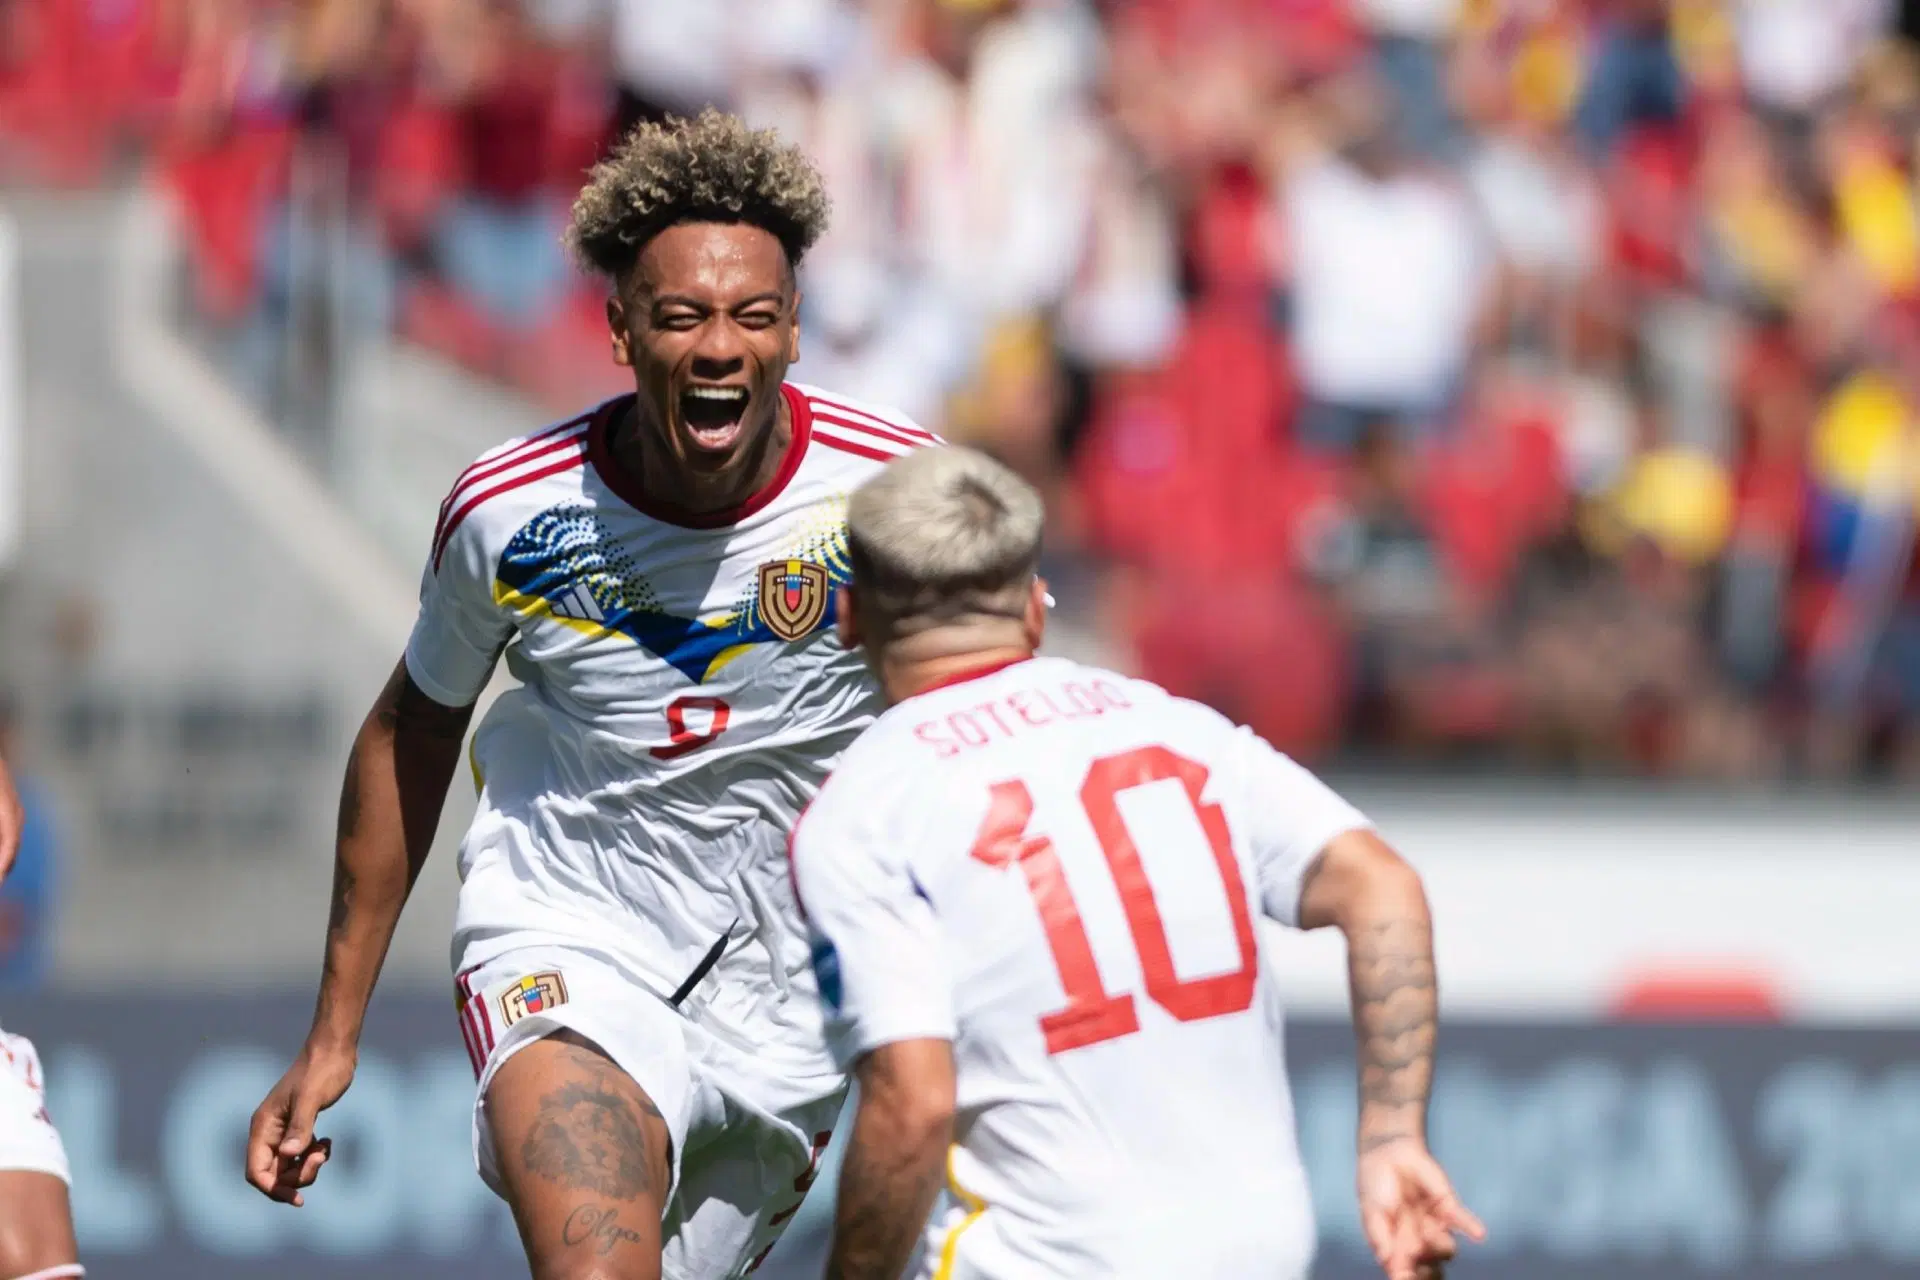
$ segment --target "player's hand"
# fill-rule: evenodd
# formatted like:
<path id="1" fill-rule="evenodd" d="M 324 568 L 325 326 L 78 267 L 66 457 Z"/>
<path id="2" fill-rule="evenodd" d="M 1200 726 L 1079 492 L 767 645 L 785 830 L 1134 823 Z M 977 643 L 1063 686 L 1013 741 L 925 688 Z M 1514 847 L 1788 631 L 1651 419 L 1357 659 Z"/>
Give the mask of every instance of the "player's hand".
<path id="1" fill-rule="evenodd" d="M 352 1081 L 357 1060 L 353 1050 L 318 1050 L 309 1045 L 269 1093 L 252 1117 L 246 1154 L 246 1176 L 249 1183 L 273 1200 L 297 1206 L 304 1204 L 302 1189 L 313 1183 L 332 1152 L 330 1139 L 313 1137 L 318 1114 L 338 1101 Z"/>
<path id="2" fill-rule="evenodd" d="M 1388 1280 L 1439 1280 L 1456 1250 L 1455 1232 L 1477 1242 L 1485 1238 L 1485 1226 L 1459 1202 L 1444 1171 L 1419 1139 L 1410 1137 L 1366 1150 L 1359 1158 L 1357 1184 L 1361 1219 L 1368 1240 Z"/>

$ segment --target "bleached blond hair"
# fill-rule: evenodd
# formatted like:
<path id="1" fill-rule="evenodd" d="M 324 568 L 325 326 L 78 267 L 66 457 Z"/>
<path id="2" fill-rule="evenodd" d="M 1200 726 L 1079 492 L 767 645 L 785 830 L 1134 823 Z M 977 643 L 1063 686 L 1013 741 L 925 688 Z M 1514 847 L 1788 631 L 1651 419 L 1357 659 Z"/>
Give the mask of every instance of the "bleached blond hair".
<path id="1" fill-rule="evenodd" d="M 1038 565 L 1044 521 L 1044 504 L 1035 490 L 1005 466 L 978 451 L 957 447 L 921 449 L 892 463 L 853 492 L 848 509 L 849 547 L 856 595 L 879 611 L 894 632 L 909 632 L 976 617 L 1022 618 Z"/>

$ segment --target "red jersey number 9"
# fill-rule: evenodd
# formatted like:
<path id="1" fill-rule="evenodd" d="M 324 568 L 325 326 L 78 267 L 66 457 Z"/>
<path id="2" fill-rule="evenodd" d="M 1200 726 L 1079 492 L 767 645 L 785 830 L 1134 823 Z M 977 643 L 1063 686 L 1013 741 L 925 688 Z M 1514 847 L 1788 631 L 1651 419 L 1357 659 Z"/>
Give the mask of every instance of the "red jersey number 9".
<path id="1" fill-rule="evenodd" d="M 1079 794 L 1115 884 L 1139 959 L 1147 995 L 1177 1020 L 1188 1022 L 1244 1010 L 1251 1005 L 1257 979 L 1257 947 L 1247 898 L 1221 806 L 1200 801 L 1210 770 L 1161 746 L 1149 746 L 1094 761 Z M 990 807 L 971 852 L 976 859 L 1000 869 L 1018 861 L 1037 910 L 1069 1003 L 1040 1019 L 1049 1054 L 1084 1047 L 1140 1030 L 1133 995 L 1106 991 L 1081 916 L 1050 838 L 1026 833 L 1035 806 L 1026 783 L 1012 779 L 992 786 Z M 1139 852 L 1119 810 L 1119 792 L 1167 779 L 1179 781 L 1206 837 L 1206 852 L 1221 878 L 1238 948 L 1240 966 L 1234 971 L 1184 980 L 1176 973 L 1165 927 Z"/>
<path id="2" fill-rule="evenodd" d="M 730 706 L 721 698 L 698 695 L 683 695 L 670 704 L 665 713 L 671 737 L 668 745 L 652 748 L 651 755 L 656 759 L 672 761 L 716 740 L 726 729 L 730 715 Z M 696 713 L 690 723 L 688 712 Z"/>

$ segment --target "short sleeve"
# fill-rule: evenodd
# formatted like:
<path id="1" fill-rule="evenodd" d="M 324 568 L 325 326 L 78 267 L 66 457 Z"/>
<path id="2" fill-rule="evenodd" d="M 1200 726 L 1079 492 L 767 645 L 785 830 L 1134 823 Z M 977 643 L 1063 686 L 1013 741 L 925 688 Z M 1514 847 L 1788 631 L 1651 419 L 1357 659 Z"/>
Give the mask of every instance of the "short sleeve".
<path id="1" fill-rule="evenodd" d="M 1237 728 L 1232 747 L 1238 793 L 1234 798 L 1237 823 L 1253 861 L 1264 909 L 1270 917 L 1290 926 L 1297 925 L 1303 877 L 1319 854 L 1335 838 L 1350 831 L 1370 829 L 1371 823 L 1354 807 L 1314 775 L 1246 728 Z"/>
<path id="2" fill-rule="evenodd" d="M 498 655 L 511 635 L 512 622 L 493 597 L 494 568 L 488 557 L 477 525 L 470 521 L 459 525 L 425 567 L 420 594 L 420 609 L 404 657 L 412 682 L 437 702 L 450 707 L 470 706 L 485 688 Z"/>
<path id="3" fill-rule="evenodd" d="M 951 975 L 944 935 L 933 907 L 899 851 L 884 839 L 885 820 L 838 805 L 816 803 L 796 829 L 792 845 L 795 886 L 809 925 L 815 973 L 828 1014 L 828 1046 L 843 1069 L 882 1045 L 912 1039 L 953 1039 L 956 1030 Z"/>

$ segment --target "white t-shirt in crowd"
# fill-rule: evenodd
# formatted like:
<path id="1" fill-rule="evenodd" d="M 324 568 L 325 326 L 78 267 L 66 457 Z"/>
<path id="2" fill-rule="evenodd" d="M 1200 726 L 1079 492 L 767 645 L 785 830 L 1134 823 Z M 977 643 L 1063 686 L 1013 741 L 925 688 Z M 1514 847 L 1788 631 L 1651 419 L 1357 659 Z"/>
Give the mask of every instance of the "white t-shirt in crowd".
<path id="1" fill-rule="evenodd" d="M 1485 281 L 1486 257 L 1474 216 L 1462 195 L 1438 178 L 1414 170 L 1376 180 L 1341 160 L 1326 158 L 1300 170 L 1285 185 L 1281 203 L 1292 273 L 1296 353 L 1304 388 L 1317 399 L 1353 404 L 1427 406 L 1443 398 L 1464 367 Z"/>
<path id="2" fill-rule="evenodd" d="M 1889 0 L 1737 0 L 1734 17 L 1743 85 L 1762 103 L 1794 111 L 1814 108 L 1828 95 L 1843 88 L 1872 44 L 1889 30 L 1893 7 Z"/>

